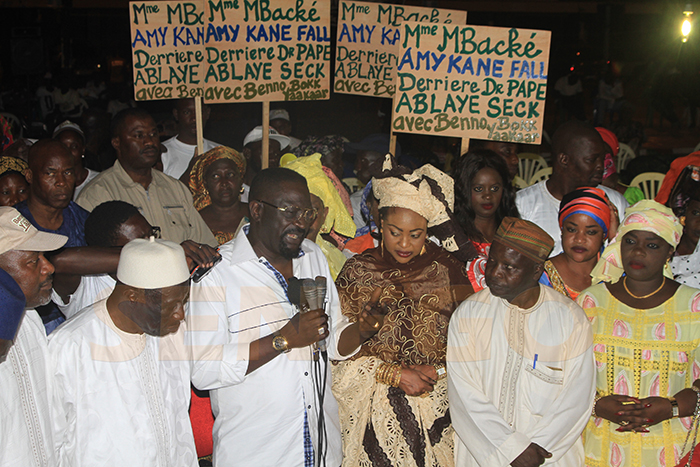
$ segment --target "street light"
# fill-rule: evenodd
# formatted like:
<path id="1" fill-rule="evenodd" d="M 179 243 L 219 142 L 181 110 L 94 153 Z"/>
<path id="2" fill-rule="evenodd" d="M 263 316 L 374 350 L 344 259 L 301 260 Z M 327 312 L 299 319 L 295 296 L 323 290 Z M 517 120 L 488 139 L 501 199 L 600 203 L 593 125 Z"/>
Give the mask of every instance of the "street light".
<path id="1" fill-rule="evenodd" d="M 686 4 L 685 8 L 683 13 L 685 17 L 681 27 L 682 38 L 682 42 L 687 42 L 692 27 L 690 18 L 693 13 L 692 6 L 691 4 Z"/>

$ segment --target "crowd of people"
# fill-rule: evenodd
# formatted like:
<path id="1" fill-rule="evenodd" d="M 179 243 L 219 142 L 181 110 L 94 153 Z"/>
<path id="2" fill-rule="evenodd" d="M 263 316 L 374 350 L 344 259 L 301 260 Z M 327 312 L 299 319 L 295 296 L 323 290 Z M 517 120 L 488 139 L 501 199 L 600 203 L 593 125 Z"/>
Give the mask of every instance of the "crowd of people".
<path id="1" fill-rule="evenodd" d="M 250 129 L 239 151 L 205 139 L 200 155 L 193 99 L 172 103 L 178 134 L 162 142 L 155 119 L 143 108 L 128 106 L 115 114 L 109 127 L 115 163 L 97 172 L 87 165 L 88 137 L 78 121 L 57 123 L 52 138 L 28 142 L 7 136 L 0 161 L 0 401 L 0 466 L 397 466 L 694 466 L 700 407 L 700 156 L 691 153 L 669 173 L 656 200 L 645 200 L 615 177 L 616 135 L 574 119 L 559 126 L 552 138 L 552 177 L 520 190 L 513 183 L 518 171 L 517 144 L 473 140 L 468 152 L 452 160 L 450 173 L 402 158 L 400 146 L 389 155 L 390 135 L 374 134 L 353 143 L 338 135 L 295 139 L 286 109 L 270 112 L 269 155 L 263 158 L 263 126 Z M 347 177 L 347 159 L 353 160 L 353 177 Z"/>

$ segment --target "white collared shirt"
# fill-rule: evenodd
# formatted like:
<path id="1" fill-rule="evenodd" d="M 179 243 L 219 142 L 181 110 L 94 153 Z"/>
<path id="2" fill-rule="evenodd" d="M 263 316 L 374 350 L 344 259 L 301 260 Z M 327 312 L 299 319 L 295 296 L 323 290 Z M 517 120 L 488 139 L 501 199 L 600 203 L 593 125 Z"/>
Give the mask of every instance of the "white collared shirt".
<path id="1" fill-rule="evenodd" d="M 0 366 L 0 467 L 53 467 L 57 464 L 53 445 L 54 441 L 52 429 L 50 404 L 51 380 L 48 376 L 48 368 L 47 337 L 41 319 L 35 310 L 26 310 L 13 345 L 8 353 L 7 358 Z"/>
<path id="2" fill-rule="evenodd" d="M 320 405 L 314 383 L 314 364 L 311 347 L 293 349 L 280 355 L 248 375 L 249 344 L 282 328 L 298 312 L 289 302 L 283 287 L 265 264 L 266 259 L 257 257 L 249 242 L 244 228 L 235 239 L 219 248 L 223 259 L 200 284 L 193 286 L 190 308 L 190 334 L 198 360 L 193 365 L 192 382 L 198 389 L 211 391 L 212 408 L 216 418 L 213 433 L 215 466 L 245 465 L 256 466 L 297 467 L 304 465 L 303 426 L 306 411 L 315 453 L 319 454 L 317 422 Z M 349 323 L 340 313 L 339 299 L 324 255 L 314 243 L 304 239 L 302 246 L 305 255 L 293 260 L 293 275 L 298 278 L 314 278 L 319 275 L 327 277 L 326 311 L 331 318 L 328 350 L 330 359 L 344 359 L 338 355 L 335 338 Z M 340 466 L 342 454 L 337 404 L 331 391 L 330 369 L 320 360 L 321 374 L 327 377 L 323 405 L 326 426 L 327 446 L 326 466 Z"/>

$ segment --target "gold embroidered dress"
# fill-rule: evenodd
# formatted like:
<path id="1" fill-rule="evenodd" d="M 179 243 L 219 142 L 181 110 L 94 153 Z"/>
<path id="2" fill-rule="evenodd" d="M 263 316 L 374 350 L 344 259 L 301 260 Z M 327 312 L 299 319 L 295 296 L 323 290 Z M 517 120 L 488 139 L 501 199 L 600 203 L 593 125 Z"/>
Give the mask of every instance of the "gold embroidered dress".
<path id="1" fill-rule="evenodd" d="M 593 326 L 598 395 L 620 394 L 641 398 L 653 396 L 670 397 L 693 383 L 700 375 L 700 291 L 683 285 L 679 287 L 674 296 L 658 307 L 642 310 L 630 308 L 611 295 L 603 283 L 584 290 L 577 300 L 586 313 Z M 584 434 L 584 446 L 587 467 L 658 466 L 673 467 L 679 462 L 682 448 L 692 417 L 667 420 L 649 427 L 649 433 L 616 432 L 617 425 L 604 419 L 591 417 Z"/>
<path id="2" fill-rule="evenodd" d="M 343 466 L 453 466 L 453 435 L 448 408 L 446 379 L 439 380 L 427 397 L 409 397 L 400 389 L 376 382 L 374 373 L 382 362 L 412 365 L 445 364 L 448 325 L 452 313 L 461 302 L 473 293 L 463 264 L 441 248 L 428 241 L 425 253 L 403 265 L 396 262 L 389 253 L 382 254 L 380 248 L 371 249 L 348 260 L 336 281 L 340 298 L 342 313 L 355 323 L 376 287 L 384 290 L 379 301 L 389 309 L 383 325 L 377 334 L 362 345 L 358 353 L 346 361 L 336 363 L 333 368 L 333 392 L 339 404 L 344 455 Z"/>

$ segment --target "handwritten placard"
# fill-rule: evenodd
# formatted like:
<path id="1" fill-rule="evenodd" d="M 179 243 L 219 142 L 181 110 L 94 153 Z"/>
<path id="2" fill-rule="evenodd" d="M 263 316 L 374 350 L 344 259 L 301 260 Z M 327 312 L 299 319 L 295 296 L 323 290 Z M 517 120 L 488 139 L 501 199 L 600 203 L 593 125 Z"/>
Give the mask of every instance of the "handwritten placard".
<path id="1" fill-rule="evenodd" d="M 401 24 L 405 21 L 414 21 L 425 23 L 466 24 L 467 11 L 463 11 L 363 2 L 341 1 L 339 5 L 334 83 L 334 92 L 388 98 L 393 97 L 395 90 L 394 81 L 401 41 Z"/>
<path id="2" fill-rule="evenodd" d="M 406 21 L 402 26 L 402 40 L 398 61 L 393 110 L 392 127 L 394 131 L 526 143 L 540 143 L 542 134 L 551 32 L 545 31 L 490 27 L 432 24 Z"/>
<path id="3" fill-rule="evenodd" d="M 205 7 L 205 66 L 204 78 L 205 86 L 204 97 L 207 102 L 234 102 L 316 100 L 329 98 L 331 66 L 330 61 L 330 0 L 207 0 Z"/>
<path id="4" fill-rule="evenodd" d="M 202 1 L 179 2 L 169 1 L 150 1 L 129 3 L 135 96 L 135 100 L 155 100 L 202 96 L 204 83 L 203 65 L 205 57 L 204 52 L 204 26 L 203 17 L 204 9 Z"/>

